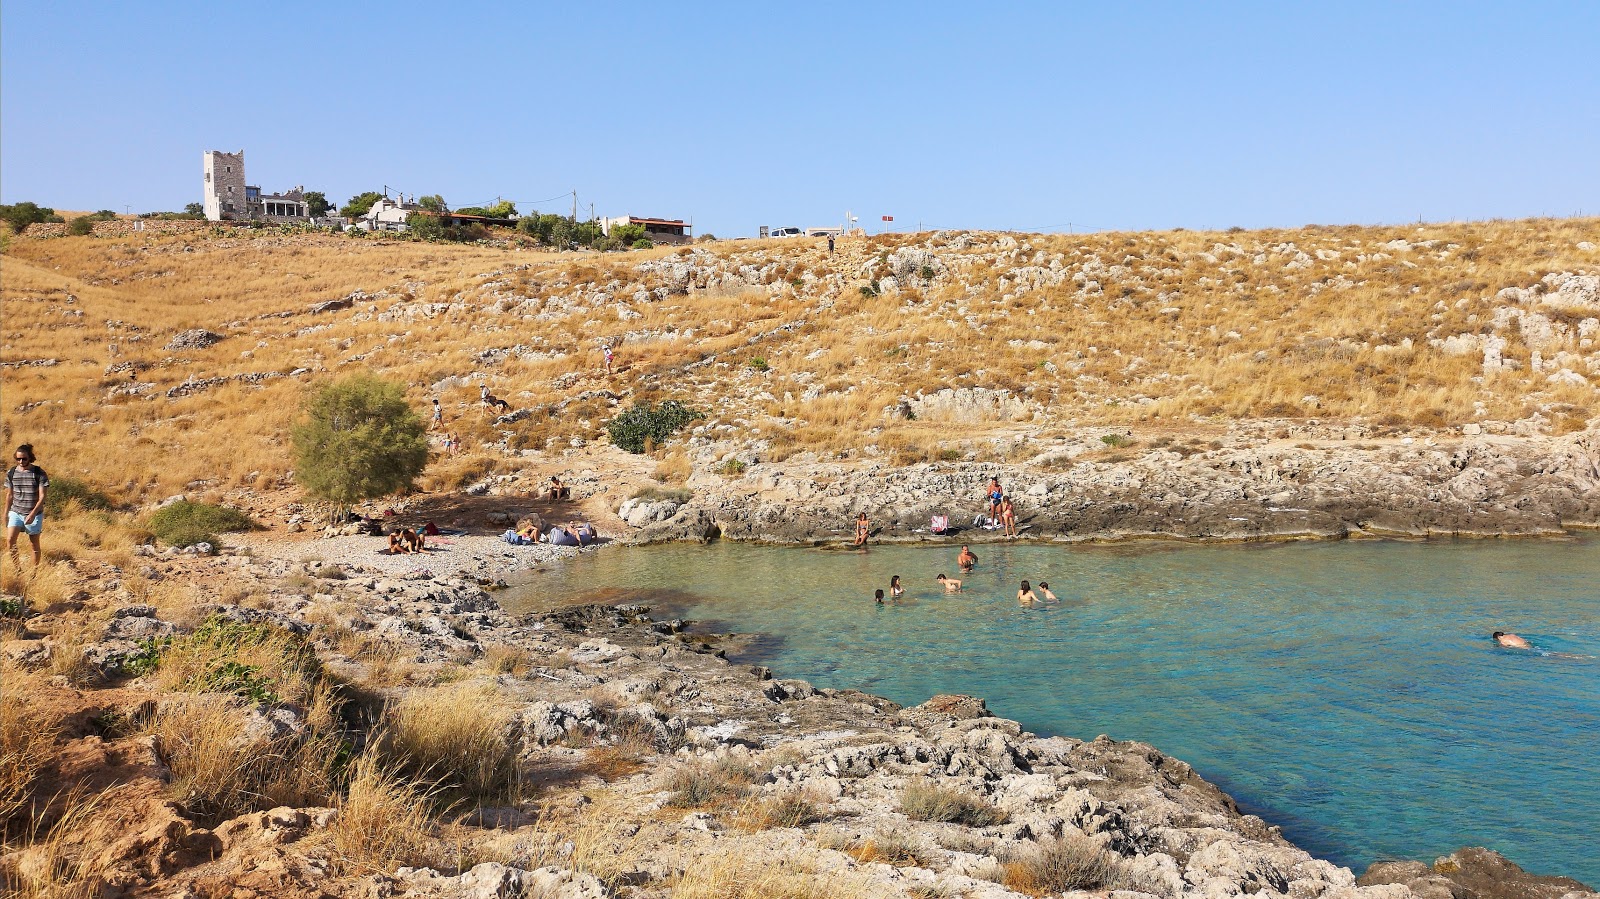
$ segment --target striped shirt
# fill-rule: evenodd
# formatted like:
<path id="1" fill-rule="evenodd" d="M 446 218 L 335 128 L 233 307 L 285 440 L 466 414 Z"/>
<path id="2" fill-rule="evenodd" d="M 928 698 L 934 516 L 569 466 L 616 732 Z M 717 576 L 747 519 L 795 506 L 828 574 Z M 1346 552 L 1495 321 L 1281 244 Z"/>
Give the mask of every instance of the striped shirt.
<path id="1" fill-rule="evenodd" d="M 11 469 L 6 475 L 6 484 L 12 495 L 10 510 L 25 517 L 30 515 L 38 501 L 41 489 L 49 486 L 48 476 L 43 469 L 35 465 L 27 469 L 18 466 Z"/>

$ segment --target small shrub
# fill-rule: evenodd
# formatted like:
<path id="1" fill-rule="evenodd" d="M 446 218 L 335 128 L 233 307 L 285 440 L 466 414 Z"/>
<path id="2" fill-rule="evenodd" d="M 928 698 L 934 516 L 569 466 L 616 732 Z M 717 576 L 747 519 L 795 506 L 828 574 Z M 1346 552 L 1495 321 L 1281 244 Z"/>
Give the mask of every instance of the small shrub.
<path id="1" fill-rule="evenodd" d="M 674 400 L 668 400 L 655 407 L 647 402 L 638 404 L 612 419 L 606 426 L 612 443 L 625 451 L 638 454 L 645 452 L 647 443 L 654 446 L 664 445 L 671 436 L 690 422 L 703 417 L 702 413 Z"/>
<path id="2" fill-rule="evenodd" d="M 635 491 L 632 495 L 633 499 L 651 502 L 670 501 L 682 504 L 687 502 L 692 498 L 693 492 L 687 488 L 665 488 L 649 486 Z"/>
<path id="3" fill-rule="evenodd" d="M 348 576 L 340 566 L 332 564 L 322 564 L 317 567 L 313 573 L 316 578 L 328 580 L 345 580 Z"/>
<path id="4" fill-rule="evenodd" d="M 647 238 L 640 238 L 631 244 L 632 249 L 637 250 L 644 250 L 654 248 L 654 243 Z"/>
<path id="5" fill-rule="evenodd" d="M 411 692 L 384 711 L 385 733 L 381 742 L 385 756 L 416 781 L 433 784 L 441 800 L 490 800 L 517 799 L 521 789 L 521 772 L 515 748 L 504 738 L 507 711 L 497 692 L 480 686 L 459 685 L 436 690 Z"/>
<path id="6" fill-rule="evenodd" d="M 109 496 L 81 480 L 66 476 L 52 477 L 45 501 L 45 514 L 51 518 L 58 518 L 63 514 L 68 503 L 75 501 L 80 508 L 92 511 L 106 511 L 111 509 L 113 504 Z"/>
<path id="7" fill-rule="evenodd" d="M 1005 812 L 982 798 L 960 791 L 940 787 L 928 781 L 915 781 L 905 786 L 900 799 L 901 811 L 912 820 L 960 824 L 967 827 L 987 827 L 1002 823 L 1006 820 Z"/>
<path id="8" fill-rule="evenodd" d="M 844 851 L 862 863 L 878 862 L 898 867 L 920 866 L 925 863 L 925 854 L 910 835 L 898 830 L 890 830 L 876 834 Z"/>
<path id="9" fill-rule="evenodd" d="M 945 448 L 939 451 L 938 457 L 940 461 L 950 462 L 959 460 L 962 455 L 960 451 L 954 448 Z"/>
<path id="10" fill-rule="evenodd" d="M 725 476 L 740 476 L 746 471 L 747 465 L 742 461 L 736 458 L 727 460 L 719 467 L 718 471 Z"/>
<path id="11" fill-rule="evenodd" d="M 358 757 L 351 766 L 347 792 L 338 803 L 339 814 L 329 827 L 335 872 L 348 875 L 390 872 L 401 865 L 422 866 L 431 862 L 430 793 L 404 777 L 398 769 L 385 765 L 372 753 Z"/>
<path id="12" fill-rule="evenodd" d="M 147 524 L 156 537 L 171 546 L 185 547 L 204 542 L 217 546 L 218 540 L 214 535 L 219 532 L 255 531 L 259 526 L 243 512 L 229 507 L 185 501 L 180 501 L 156 510 L 150 517 Z"/>
<path id="13" fill-rule="evenodd" d="M 93 232 L 94 224 L 94 220 L 88 216 L 73 218 L 68 225 L 67 233 L 72 236 L 90 236 Z"/>
<path id="14" fill-rule="evenodd" d="M 1007 888 L 1037 896 L 1072 891 L 1120 887 L 1126 879 L 1120 858 L 1086 836 L 1071 834 L 1040 844 L 1033 848 L 1024 850 L 1004 863 L 1002 884 Z"/>
<path id="15" fill-rule="evenodd" d="M 1100 439 L 1103 444 L 1109 447 L 1117 448 L 1131 445 L 1132 441 L 1125 435 L 1114 433 L 1109 433 L 1102 436 Z"/>
<path id="16" fill-rule="evenodd" d="M 769 365 L 767 361 L 764 357 L 752 357 L 747 364 L 752 370 L 764 372 L 769 370 Z"/>
<path id="17" fill-rule="evenodd" d="M 873 280 L 867 284 L 859 287 L 859 293 L 864 298 L 874 298 L 880 295 L 877 281 Z"/>
<path id="18" fill-rule="evenodd" d="M 715 763 L 697 763 L 680 766 L 669 774 L 663 786 L 673 794 L 667 800 L 667 806 L 683 808 L 700 808 L 744 798 L 755 775 L 754 771 L 735 762 L 723 760 Z"/>
<path id="19" fill-rule="evenodd" d="M 790 791 L 779 795 L 765 798 L 740 810 L 739 825 L 748 830 L 765 830 L 775 828 L 798 828 L 821 821 L 825 817 L 819 804 L 815 798 L 801 791 Z"/>

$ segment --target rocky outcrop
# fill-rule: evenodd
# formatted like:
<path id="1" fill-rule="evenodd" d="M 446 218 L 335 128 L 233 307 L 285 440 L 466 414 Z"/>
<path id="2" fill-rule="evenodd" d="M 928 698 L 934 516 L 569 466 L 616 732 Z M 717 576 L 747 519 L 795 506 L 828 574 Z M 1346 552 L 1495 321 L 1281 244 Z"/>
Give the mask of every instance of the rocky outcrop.
<path id="1" fill-rule="evenodd" d="M 1439 858 L 1430 866 L 1419 861 L 1389 861 L 1372 864 L 1357 882 L 1363 886 L 1396 884 L 1404 886 L 1420 899 L 1574 899 L 1595 894 L 1593 890 L 1572 878 L 1531 874 L 1498 853 L 1481 847 L 1471 847 Z"/>
<path id="2" fill-rule="evenodd" d="M 712 531 L 730 539 L 782 543 L 825 541 L 845 537 L 857 512 L 869 513 L 880 541 L 929 539 L 930 517 L 945 514 L 965 542 L 995 533 L 973 528 L 973 517 L 985 507 L 979 495 L 989 476 L 999 476 L 1016 505 L 1025 537 L 1064 540 L 1164 537 L 1203 540 L 1259 540 L 1372 536 L 1531 536 L 1561 534 L 1568 527 L 1600 527 L 1600 428 L 1557 437 L 1524 440 L 1483 436 L 1443 440 L 1408 440 L 1377 447 L 1348 444 L 1245 446 L 1196 452 L 1187 447 L 1146 448 L 1135 458 L 1106 458 L 1103 446 L 1063 444 L 1041 446 L 1033 462 L 1004 467 L 972 463 L 932 463 L 896 468 L 876 463 L 752 463 L 736 478 L 707 473 L 689 480 L 693 499 L 664 519 L 654 511 L 641 519 L 638 542 L 704 538 Z"/>

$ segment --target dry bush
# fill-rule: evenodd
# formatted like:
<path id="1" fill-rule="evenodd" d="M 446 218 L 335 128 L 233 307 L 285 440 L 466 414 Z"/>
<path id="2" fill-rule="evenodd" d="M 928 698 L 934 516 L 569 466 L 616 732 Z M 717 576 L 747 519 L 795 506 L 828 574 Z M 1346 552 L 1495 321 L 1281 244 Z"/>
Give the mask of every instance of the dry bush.
<path id="1" fill-rule="evenodd" d="M 151 679 L 158 688 L 169 691 L 233 693 L 257 702 L 279 702 L 308 703 L 321 680 L 321 667 L 311 643 L 304 637 L 273 625 L 240 623 L 214 616 L 206 620 L 190 634 L 175 638 L 161 653 Z"/>
<path id="2" fill-rule="evenodd" d="M 358 757 L 350 767 L 347 789 L 337 804 L 338 814 L 328 829 L 334 872 L 349 876 L 373 873 L 387 873 L 402 865 L 423 866 L 434 862 L 433 823 L 428 813 L 433 797 L 432 790 L 409 779 L 395 767 L 386 765 L 369 751 Z"/>
<path id="3" fill-rule="evenodd" d="M 532 665 L 529 653 L 524 649 L 504 644 L 490 644 L 484 651 L 483 660 L 489 671 L 496 674 L 508 674 L 519 676 L 526 673 Z"/>
<path id="4" fill-rule="evenodd" d="M 900 798 L 900 810 L 909 818 L 920 821 L 955 823 L 963 826 L 981 828 L 1003 823 L 1007 817 L 1004 811 L 982 798 L 963 791 L 943 788 L 925 779 L 909 782 L 904 788 Z"/>
<path id="5" fill-rule="evenodd" d="M 61 731 L 62 716 L 40 703 L 31 679 L 7 662 L 0 661 L 0 679 L 6 684 L 0 691 L 0 834 L 8 828 L 14 817 L 31 804 L 34 784 L 51 762 L 54 745 Z"/>
<path id="6" fill-rule="evenodd" d="M 441 801 L 516 801 L 522 789 L 522 776 L 516 748 L 507 741 L 505 732 L 510 713 L 506 699 L 490 686 L 474 684 L 457 684 L 446 687 L 413 690 L 385 709 L 383 717 L 382 753 L 410 777 L 434 785 Z"/>
<path id="7" fill-rule="evenodd" d="M 1021 851 L 1003 863 L 1001 884 L 1010 889 L 1036 896 L 1044 896 L 1068 891 L 1131 888 L 1139 888 L 1128 874 L 1121 858 L 1087 836 L 1071 833 Z"/>
<path id="8" fill-rule="evenodd" d="M 173 776 L 168 790 L 190 813 L 203 820 L 216 822 L 246 812 L 284 805 L 299 806 L 327 804 L 335 790 L 335 767 L 344 750 L 340 733 L 335 728 L 338 702 L 329 686 L 318 685 L 307 709 L 303 733 L 267 738 L 252 729 L 248 709 L 232 698 L 214 695 L 175 697 L 163 702 L 142 731 L 155 737 Z"/>
<path id="9" fill-rule="evenodd" d="M 758 773 L 755 769 L 730 757 L 726 757 L 712 761 L 697 761 L 681 765 L 671 770 L 664 779 L 663 788 L 672 792 L 666 804 L 673 807 L 686 808 L 701 808 L 724 804 L 744 797 Z"/>
<path id="10" fill-rule="evenodd" d="M 676 451 L 666 455 L 655 467 L 651 476 L 655 480 L 664 484 L 684 484 L 693 473 L 693 466 L 687 455 L 680 451 Z"/>
<path id="11" fill-rule="evenodd" d="M 911 834 L 899 830 L 891 830 L 875 833 L 843 850 L 862 864 L 877 862 L 891 865 L 896 867 L 925 866 L 927 861 L 926 853 Z"/>
<path id="12" fill-rule="evenodd" d="M 65 811 L 47 830 L 42 827 L 43 817 L 35 817 L 27 834 L 13 846 L 8 840 L 1 848 L 8 851 L 0 852 L 0 884 L 6 887 L 5 895 L 19 899 L 101 899 L 113 882 L 113 869 L 105 854 L 91 850 L 105 840 L 104 828 L 97 820 L 103 807 L 116 807 L 120 796 L 132 787 L 116 786 L 91 795 L 75 792 L 64 798 Z"/>
<path id="13" fill-rule="evenodd" d="M 790 859 L 766 864 L 752 864 L 749 855 L 730 851 L 709 857 L 701 857 L 686 865 L 682 874 L 670 880 L 671 895 L 677 899 L 851 899 L 875 894 L 859 883 L 842 882 L 837 873 L 824 878 Z"/>
<path id="14" fill-rule="evenodd" d="M 776 828 L 799 828 L 824 820 L 826 816 L 824 809 L 825 801 L 815 794 L 801 790 L 792 790 L 744 803 L 738 810 L 735 822 L 739 828 L 749 831 L 758 831 Z"/>

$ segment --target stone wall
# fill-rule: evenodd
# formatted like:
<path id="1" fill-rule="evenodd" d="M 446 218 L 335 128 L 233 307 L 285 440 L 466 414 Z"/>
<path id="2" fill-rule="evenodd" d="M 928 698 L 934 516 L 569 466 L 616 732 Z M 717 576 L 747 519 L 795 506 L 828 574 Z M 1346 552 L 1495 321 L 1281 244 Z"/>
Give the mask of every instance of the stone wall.
<path id="1" fill-rule="evenodd" d="M 123 236 L 140 233 L 153 234 L 188 233 L 219 227 L 250 227 L 249 222 L 215 222 L 188 219 L 172 220 L 130 220 L 95 221 L 92 234 L 97 237 L 108 237 Z M 67 223 L 40 223 L 31 225 L 22 233 L 29 238 L 48 238 L 65 236 Z M 141 222 L 143 226 L 142 231 L 136 228 Z"/>

